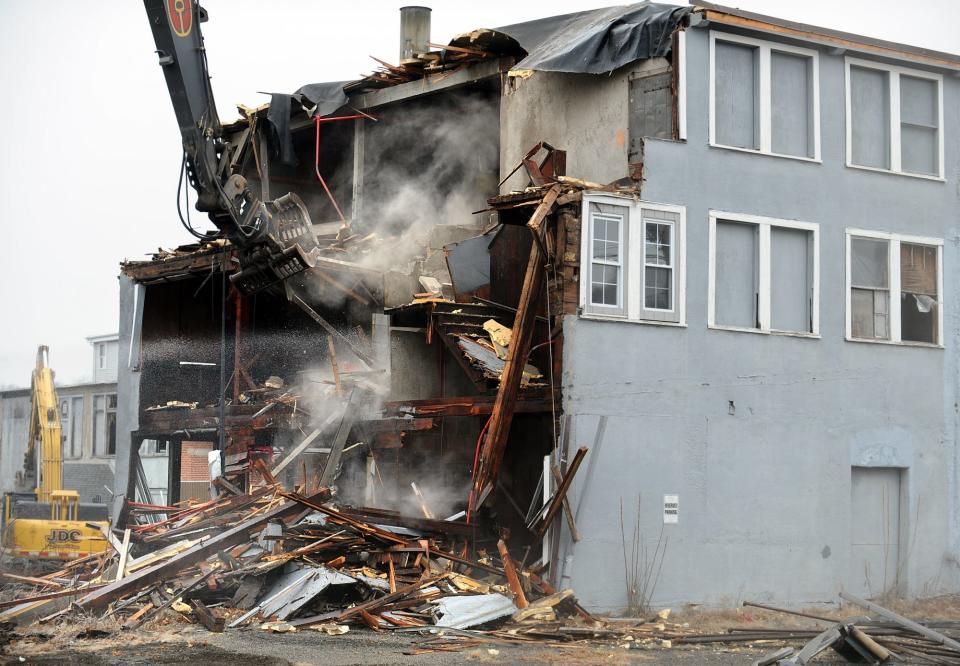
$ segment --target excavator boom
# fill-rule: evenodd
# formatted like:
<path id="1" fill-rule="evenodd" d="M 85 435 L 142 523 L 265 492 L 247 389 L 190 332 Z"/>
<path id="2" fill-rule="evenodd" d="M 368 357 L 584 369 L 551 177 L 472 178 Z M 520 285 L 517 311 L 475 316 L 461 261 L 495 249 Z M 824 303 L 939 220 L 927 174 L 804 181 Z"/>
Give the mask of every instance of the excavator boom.
<path id="1" fill-rule="evenodd" d="M 50 502 L 53 492 L 62 490 L 62 459 L 61 426 L 58 400 L 54 385 L 54 374 L 48 363 L 49 351 L 48 346 L 40 346 L 37 353 L 36 365 L 32 375 L 31 386 L 32 401 L 29 440 L 21 483 L 29 483 L 34 485 L 38 502 Z"/>
<path id="2" fill-rule="evenodd" d="M 241 269 L 230 278 L 241 293 L 253 293 L 277 283 L 314 265 L 317 242 L 306 207 L 297 195 L 290 193 L 273 201 L 260 201 L 250 188 L 240 170 L 238 155 L 246 146 L 225 141 L 211 86 L 200 23 L 206 21 L 207 15 L 196 0 L 143 0 L 182 139 L 186 176 L 197 194 L 196 209 L 207 214 L 222 236 L 226 237 L 237 249 Z M 251 132 L 246 141 L 257 140 Z"/>

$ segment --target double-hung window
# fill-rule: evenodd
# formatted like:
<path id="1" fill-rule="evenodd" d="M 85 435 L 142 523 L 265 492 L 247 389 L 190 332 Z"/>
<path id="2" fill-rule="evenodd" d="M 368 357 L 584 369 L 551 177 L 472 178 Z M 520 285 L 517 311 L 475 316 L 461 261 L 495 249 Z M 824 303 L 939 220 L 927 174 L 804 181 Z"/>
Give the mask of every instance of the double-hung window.
<path id="1" fill-rule="evenodd" d="M 847 302 L 846 335 L 849 340 L 937 345 L 942 344 L 942 240 L 881 232 L 850 229 L 847 233 Z"/>
<path id="2" fill-rule="evenodd" d="M 938 74 L 853 58 L 846 58 L 846 120 L 847 124 L 846 163 L 850 166 L 939 179 L 943 178 L 943 132 L 942 77 Z"/>
<path id="3" fill-rule="evenodd" d="M 584 198 L 583 239 L 581 250 L 583 273 L 581 298 L 582 312 L 585 316 L 602 317 L 634 321 L 684 323 L 682 294 L 683 286 L 684 208 L 676 206 L 650 203 L 612 195 L 597 195 L 585 194 Z"/>
<path id="4" fill-rule="evenodd" d="M 819 85 L 819 64 L 817 51 L 725 33 L 710 32 L 710 145 L 779 156 L 820 161 Z"/>
<path id="5" fill-rule="evenodd" d="M 819 336 L 819 228 L 817 224 L 734 213 L 711 211 L 709 221 L 708 326 L 717 328 L 765 333 L 781 333 Z"/>

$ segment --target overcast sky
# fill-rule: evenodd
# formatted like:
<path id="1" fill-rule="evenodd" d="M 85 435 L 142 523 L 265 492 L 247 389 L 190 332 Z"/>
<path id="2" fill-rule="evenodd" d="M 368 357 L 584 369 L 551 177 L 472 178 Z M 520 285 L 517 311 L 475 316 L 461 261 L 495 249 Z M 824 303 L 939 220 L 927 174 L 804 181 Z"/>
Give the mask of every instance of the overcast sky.
<path id="1" fill-rule="evenodd" d="M 180 139 L 142 4 L 136 0 L 30 0 L 0 0 L 0 88 L 4 154 L 0 167 L 4 237 L 0 239 L 0 386 L 27 386 L 37 344 L 51 345 L 51 361 L 60 384 L 80 382 L 91 376 L 92 356 L 84 337 L 118 330 L 117 274 L 120 260 L 141 258 L 150 251 L 192 241 L 176 220 L 175 195 L 180 159 Z M 371 55 L 393 62 L 397 61 L 400 1 L 364 0 L 337 3 L 317 0 L 205 0 L 210 19 L 203 27 L 217 104 L 223 120 L 233 120 L 237 102 L 253 106 L 268 100 L 256 91 L 291 92 L 304 83 L 355 78 L 372 69 Z M 960 52 L 960 1 L 949 0 L 739 0 L 743 9 L 944 51 Z M 432 41 L 445 43 L 457 33 L 613 4 L 608 0 L 486 0 L 482 2 L 432 1 Z"/>

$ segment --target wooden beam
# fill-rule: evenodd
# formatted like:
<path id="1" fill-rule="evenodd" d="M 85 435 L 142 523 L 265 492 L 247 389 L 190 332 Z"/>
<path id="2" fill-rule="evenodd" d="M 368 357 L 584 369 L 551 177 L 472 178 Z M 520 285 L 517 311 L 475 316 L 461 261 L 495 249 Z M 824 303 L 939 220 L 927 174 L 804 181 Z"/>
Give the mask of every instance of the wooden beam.
<path id="1" fill-rule="evenodd" d="M 538 537 L 542 538 L 559 511 L 565 498 L 574 477 L 587 451 L 587 447 L 581 447 L 577 452 L 559 486 L 553 497 L 545 516 L 537 528 L 536 531 Z"/>
<path id="2" fill-rule="evenodd" d="M 542 242 L 537 242 L 536 236 L 542 233 L 544 220 L 553 208 L 561 189 L 558 184 L 549 189 L 528 223 L 535 236 L 535 242 L 531 243 L 530 253 L 523 284 L 512 329 L 512 335 L 487 433 L 480 456 L 478 473 L 475 479 L 473 493 L 475 508 L 481 504 L 485 496 L 483 492 L 488 485 L 494 483 L 503 458 L 524 370 L 530 351 L 536 321 L 537 305 L 541 296 L 546 258 Z"/>
<path id="3" fill-rule="evenodd" d="M 563 509 L 567 520 L 572 540 L 577 543 L 580 539 L 580 535 L 575 522 L 573 510 L 565 493 L 562 498 Z M 550 464 L 551 474 L 559 488 L 563 482 L 563 478 L 558 467 L 554 464 Z"/>
<path id="4" fill-rule="evenodd" d="M 294 293 L 289 293 L 290 300 L 300 307 L 309 316 L 322 327 L 331 335 L 337 338 L 349 348 L 351 352 L 371 368 L 375 365 L 372 357 L 362 351 L 345 336 L 322 317 L 298 295 Z"/>
<path id="5" fill-rule="evenodd" d="M 434 399 L 424 399 L 388 402 L 384 403 L 384 414 L 411 414 L 416 416 L 447 417 L 470 416 L 483 416 L 492 414 L 495 402 L 495 396 L 470 396 Z M 515 404 L 515 413 L 537 413 L 550 412 L 552 408 L 551 398 L 544 396 L 538 397 L 519 397 Z"/>
<path id="6" fill-rule="evenodd" d="M 115 580 L 119 580 L 124 577 L 130 551 L 130 545 L 131 529 L 127 528 L 124 532 L 121 546 L 120 555 L 118 563 L 118 567 Z"/>
<path id="7" fill-rule="evenodd" d="M 505 543 L 503 539 L 500 539 L 497 544 L 510 590 L 514 593 L 516 606 L 521 609 L 528 607 L 529 603 L 527 600 L 515 568 Z"/>

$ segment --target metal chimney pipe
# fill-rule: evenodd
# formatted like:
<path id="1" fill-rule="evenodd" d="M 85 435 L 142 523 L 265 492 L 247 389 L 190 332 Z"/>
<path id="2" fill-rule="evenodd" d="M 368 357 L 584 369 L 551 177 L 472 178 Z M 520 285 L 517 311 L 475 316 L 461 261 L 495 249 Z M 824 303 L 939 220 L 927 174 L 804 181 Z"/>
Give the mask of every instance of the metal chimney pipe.
<path id="1" fill-rule="evenodd" d="M 425 52 L 429 49 L 428 44 L 430 40 L 431 20 L 431 8 L 423 6 L 406 6 L 400 8 L 401 19 L 400 24 L 400 65 L 406 64 L 415 61 L 414 54 L 420 52 Z"/>

